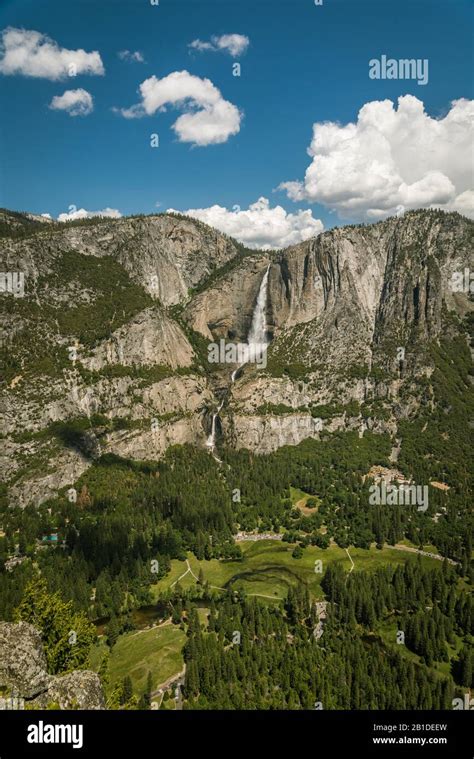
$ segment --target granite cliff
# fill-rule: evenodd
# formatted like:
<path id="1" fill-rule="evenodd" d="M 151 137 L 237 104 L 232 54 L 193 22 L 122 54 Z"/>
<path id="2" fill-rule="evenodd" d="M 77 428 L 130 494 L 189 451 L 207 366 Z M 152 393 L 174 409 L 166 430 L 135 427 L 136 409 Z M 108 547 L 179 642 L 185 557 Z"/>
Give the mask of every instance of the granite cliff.
<path id="1" fill-rule="evenodd" d="M 170 445 L 189 443 L 205 447 L 217 409 L 216 442 L 262 453 L 326 432 L 347 429 L 386 431 L 396 443 L 398 422 L 415 412 L 423 397 L 428 399 L 433 347 L 453 329 L 463 332 L 464 316 L 473 309 L 468 276 L 473 267 L 473 223 L 460 215 L 420 210 L 371 225 L 335 229 L 283 251 L 251 251 L 198 221 L 175 215 L 92 220 L 62 224 L 41 222 L 35 217 L 3 211 L 1 219 L 1 271 L 7 274 L 0 298 L 4 364 L 0 469 L 12 504 L 38 503 L 71 485 L 92 462 L 106 452 L 141 461 L 159 458 Z M 265 369 L 248 363 L 232 378 L 237 365 L 208 363 L 208 345 L 214 341 L 246 342 L 263 276 L 269 266 L 265 305 L 269 344 Z M 15 293 L 12 283 L 20 272 L 24 289 Z M 462 273 L 464 285 L 452 286 Z"/>
<path id="2" fill-rule="evenodd" d="M 48 675 L 46 659 L 40 634 L 34 626 L 25 622 L 14 623 L 0 622 L 0 688 L 4 694 L 5 704 L 4 708 L 18 708 L 41 709 L 49 708 L 68 709 L 105 709 L 105 701 L 99 677 L 95 672 L 84 670 L 77 670 L 61 676 Z"/>

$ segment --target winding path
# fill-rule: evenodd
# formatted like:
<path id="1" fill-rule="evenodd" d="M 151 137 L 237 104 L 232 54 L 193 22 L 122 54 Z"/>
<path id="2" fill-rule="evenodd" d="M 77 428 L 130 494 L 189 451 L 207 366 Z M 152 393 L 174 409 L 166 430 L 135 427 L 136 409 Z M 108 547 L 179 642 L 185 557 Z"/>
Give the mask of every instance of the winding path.
<path id="1" fill-rule="evenodd" d="M 171 588 L 175 586 L 180 580 L 190 573 L 193 578 L 199 583 L 199 578 L 196 576 L 191 567 L 188 559 L 186 559 L 187 570 L 170 585 Z M 246 596 L 256 596 L 266 598 L 273 600 L 285 600 L 279 597 L 256 593 L 250 593 Z M 209 584 L 209 588 L 225 592 L 229 589 Z"/>
<path id="2" fill-rule="evenodd" d="M 182 579 L 189 573 L 191 573 L 193 577 L 195 577 L 194 573 L 193 573 L 189 563 L 188 559 L 186 559 L 187 569 L 183 574 L 178 577 L 176 581 L 175 581 L 169 586 L 172 588 Z"/>
<path id="3" fill-rule="evenodd" d="M 157 686 L 150 694 L 151 698 L 152 697 L 159 695 L 164 691 L 162 690 L 167 690 L 174 682 L 180 680 L 184 678 L 186 667 L 184 666 L 182 670 L 178 673 L 171 676 Z"/>
<path id="4" fill-rule="evenodd" d="M 424 551 L 423 550 L 401 544 L 397 544 L 393 546 L 386 544 L 386 547 L 395 550 L 405 551 L 407 552 L 414 553 L 430 558 L 437 560 L 442 561 L 446 560 L 449 564 L 454 565 L 459 565 L 459 562 L 456 561 L 447 557 L 443 557 L 442 555 Z"/>
<path id="5" fill-rule="evenodd" d="M 345 548 L 346 553 L 351 563 L 351 567 L 349 571 L 348 575 L 354 570 L 355 566 L 355 565 L 351 557 L 347 548 Z"/>

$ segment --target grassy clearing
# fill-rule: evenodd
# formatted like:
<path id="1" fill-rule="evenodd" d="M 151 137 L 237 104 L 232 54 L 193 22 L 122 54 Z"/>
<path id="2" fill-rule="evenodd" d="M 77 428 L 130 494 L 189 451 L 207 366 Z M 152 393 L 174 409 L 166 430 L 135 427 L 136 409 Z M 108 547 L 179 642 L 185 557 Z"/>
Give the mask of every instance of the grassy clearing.
<path id="1" fill-rule="evenodd" d="M 183 660 L 181 652 L 185 641 L 185 633 L 177 626 L 170 624 L 157 628 L 153 628 L 120 636 L 111 653 L 108 668 L 111 688 L 128 674 L 131 678 L 135 695 L 140 695 L 145 691 L 148 672 L 152 675 L 154 690 L 161 683 L 181 670 L 183 666 Z"/>
<path id="2" fill-rule="evenodd" d="M 208 617 L 210 610 L 209 608 L 205 608 L 201 607 L 202 608 L 198 608 L 198 616 L 200 623 L 202 627 L 207 629 L 208 623 Z"/>
<path id="3" fill-rule="evenodd" d="M 292 505 L 300 510 L 304 516 L 310 516 L 318 511 L 319 506 L 322 502 L 320 498 L 312 495 L 300 489 L 290 486 L 290 497 Z M 308 505 L 308 500 L 311 503 Z"/>
<path id="4" fill-rule="evenodd" d="M 392 615 L 376 625 L 376 632 L 388 648 L 396 648 L 401 655 L 413 662 L 418 663 L 422 663 L 422 658 L 417 654 L 406 647 L 405 645 L 397 643 L 397 633 L 399 629 L 396 618 Z M 447 643 L 447 652 L 450 660 L 446 662 L 436 662 L 429 668 L 435 675 L 444 677 L 450 674 L 451 664 L 451 660 L 457 657 L 462 646 L 462 640 L 458 635 L 454 635 L 455 641 L 453 645 Z"/>
<path id="5" fill-rule="evenodd" d="M 270 540 L 240 543 L 244 555 L 242 561 L 197 560 L 191 553 L 187 557 L 193 573 L 198 576 L 201 568 L 206 582 L 218 588 L 227 588 L 242 589 L 249 594 L 255 594 L 277 600 L 284 598 L 287 594 L 288 588 L 302 582 L 306 584 L 315 598 L 320 600 L 324 597 L 320 585 L 322 575 L 330 562 L 340 562 L 347 573 L 351 569 L 351 563 L 345 550 L 333 544 L 326 550 L 311 546 L 306 548 L 301 559 L 295 559 L 291 556 L 295 546 Z M 350 547 L 349 552 L 355 564 L 355 570 L 374 571 L 378 566 L 390 564 L 395 565 L 418 560 L 418 555 L 386 548 L 378 550 L 374 547 L 369 550 Z M 188 569 L 185 562 L 173 561 L 170 574 L 152 587 L 156 598 L 170 587 L 173 582 Z M 190 572 L 180 580 L 180 584 L 184 589 L 197 582 Z M 433 566 L 438 564 L 437 560 L 421 557 L 423 563 Z M 315 572 L 315 562 L 322 561 L 322 573 Z"/>
<path id="6" fill-rule="evenodd" d="M 307 498 L 312 497 L 310 494 L 298 488 L 294 488 L 293 486 L 290 486 L 290 498 L 292 505 L 294 505 L 301 500 Z"/>
<path id="7" fill-rule="evenodd" d="M 104 657 L 107 653 L 108 649 L 105 638 L 101 637 L 98 642 L 91 650 L 89 656 L 89 668 L 95 672 L 98 672 L 102 663 Z"/>
<path id="8" fill-rule="evenodd" d="M 182 588 L 192 587 L 201 569 L 206 582 L 217 588 L 243 589 L 246 593 L 258 595 L 265 602 L 278 602 L 285 598 L 290 587 L 302 583 L 306 585 L 315 599 L 323 599 L 324 595 L 320 585 L 323 574 L 330 562 L 340 562 L 347 573 L 352 566 L 345 550 L 333 544 L 325 550 L 312 546 L 305 548 L 301 559 L 292 558 L 293 545 L 271 540 L 241 543 L 243 561 L 197 560 L 193 554 L 188 554 L 189 570 L 186 562 L 174 560 L 169 574 L 152 587 L 156 599 L 183 575 L 179 582 Z M 186 636 L 179 627 L 169 624 L 120 636 L 110 655 L 108 670 L 109 676 L 109 692 L 125 675 L 130 675 L 135 693 L 139 697 L 145 690 L 148 672 L 152 674 L 154 688 L 183 668 L 182 649 Z M 429 566 L 439 566 L 439 561 L 411 553 L 387 548 L 380 550 L 373 547 L 369 550 L 350 547 L 349 552 L 355 566 L 355 571 L 373 571 L 381 565 L 395 565 L 418 560 Z M 378 625 L 376 632 L 388 647 L 396 646 L 396 619 L 388 619 Z M 91 667 L 97 672 L 107 649 L 103 638 L 91 654 Z M 439 674 L 447 674 L 449 663 L 439 663 L 433 670 Z M 402 654 L 417 662 L 419 657 L 401 645 Z M 205 626 L 208 609 L 201 608 L 198 613 L 201 623 Z M 315 572 L 316 561 L 322 561 L 322 573 Z M 457 644 L 448 654 L 455 655 L 458 648 Z M 174 702 L 170 702 L 167 708 L 174 708 Z"/>

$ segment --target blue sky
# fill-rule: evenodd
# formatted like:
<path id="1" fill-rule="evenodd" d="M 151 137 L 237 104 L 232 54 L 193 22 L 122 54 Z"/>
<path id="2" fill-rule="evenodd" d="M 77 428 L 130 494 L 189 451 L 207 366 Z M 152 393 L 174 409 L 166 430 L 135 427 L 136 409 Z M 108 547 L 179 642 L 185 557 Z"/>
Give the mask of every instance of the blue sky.
<path id="1" fill-rule="evenodd" d="M 378 219 L 398 206 L 437 205 L 464 210 L 470 206 L 465 167 L 470 162 L 466 104 L 447 121 L 440 136 L 435 122 L 449 115 L 451 101 L 472 99 L 472 2 L 463 0 L 325 0 L 317 7 L 312 0 L 222 0 L 210 1 L 161 0 L 158 7 L 145 0 L 60 0 L 2 0 L 0 29 L 11 27 L 40 32 L 67 50 L 99 51 L 106 75 L 80 74 L 60 80 L 18 73 L 0 73 L 0 206 L 57 216 L 71 205 L 90 210 L 113 208 L 125 214 L 164 210 L 206 209 L 215 205 L 230 210 L 237 205 L 244 211 L 260 197 L 294 215 L 302 208 L 327 227 L 346 221 Z M 198 146 L 180 140 L 172 125 L 188 108 L 190 100 L 142 118 L 127 118 L 112 109 L 125 109 L 140 102 L 138 85 L 153 76 L 161 79 L 183 70 L 200 79 L 209 79 L 224 99 L 241 111 L 239 131 L 220 144 Z M 401 125 L 391 124 L 391 114 L 374 141 L 372 129 L 380 129 L 376 112 L 346 146 L 342 127 L 357 120 L 359 110 L 367 103 L 396 99 L 409 94 L 424 104 L 425 117 L 410 103 Z M 369 60 L 381 58 L 429 60 L 429 81 L 424 86 L 411 79 L 369 79 Z M 189 51 L 189 42 L 235 33 L 249 37 L 248 50 L 234 58 L 226 51 Z M 54 97 L 79 88 L 93 96 L 93 112 L 79 117 L 48 107 Z M 307 182 L 304 176 L 314 157 L 308 155 L 314 123 L 332 122 L 331 132 L 322 136 L 324 145 Z M 299 233 L 283 215 L 280 219 L 284 241 L 296 241 Z M 119 60 L 118 51 L 140 51 L 145 63 Z M 420 153 L 420 142 L 429 144 L 430 155 L 414 167 Z M 223 211 L 221 223 L 243 224 L 250 221 L 246 217 L 227 218 Z M 282 182 L 300 181 L 299 189 L 275 190 Z M 150 148 L 150 134 L 159 133 L 160 148 Z M 241 77 L 231 75 L 234 61 L 241 63 Z M 405 130 L 419 120 L 417 136 Z M 264 228 L 257 243 L 266 243 Z M 454 125 L 462 120 L 462 136 Z"/>

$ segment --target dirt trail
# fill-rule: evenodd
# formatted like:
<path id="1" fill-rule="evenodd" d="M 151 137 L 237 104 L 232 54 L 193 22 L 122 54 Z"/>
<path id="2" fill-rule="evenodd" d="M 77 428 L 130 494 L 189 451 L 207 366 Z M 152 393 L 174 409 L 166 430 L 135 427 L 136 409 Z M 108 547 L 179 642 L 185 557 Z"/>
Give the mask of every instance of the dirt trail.
<path id="1" fill-rule="evenodd" d="M 158 625 L 150 625 L 144 628 L 133 633 L 130 637 L 134 637 L 145 632 L 148 632 L 153 629 L 157 630 L 171 624 L 171 619 L 168 619 Z"/>
<path id="2" fill-rule="evenodd" d="M 199 583 L 199 578 L 196 576 L 191 567 L 187 558 L 186 560 L 187 570 L 173 583 L 171 584 L 171 588 L 175 586 L 182 578 L 189 574 Z M 255 596 L 272 599 L 273 600 L 283 600 L 282 598 L 256 593 L 250 593 L 249 596 Z M 227 589 L 219 586 L 209 585 L 210 588 L 225 592 L 227 591 Z"/>
<path id="3" fill-rule="evenodd" d="M 160 694 L 160 691 L 167 690 L 175 681 L 179 680 L 184 677 L 186 669 L 185 665 L 182 670 L 178 673 L 172 675 L 164 681 L 158 685 L 154 691 L 149 695 L 152 697 Z"/>
<path id="4" fill-rule="evenodd" d="M 449 564 L 456 565 L 460 563 L 449 558 L 436 554 L 412 547 L 401 544 L 396 544 L 395 546 L 389 545 L 385 546 L 393 550 L 399 550 L 419 554 L 437 560 L 442 561 L 446 560 Z"/>

